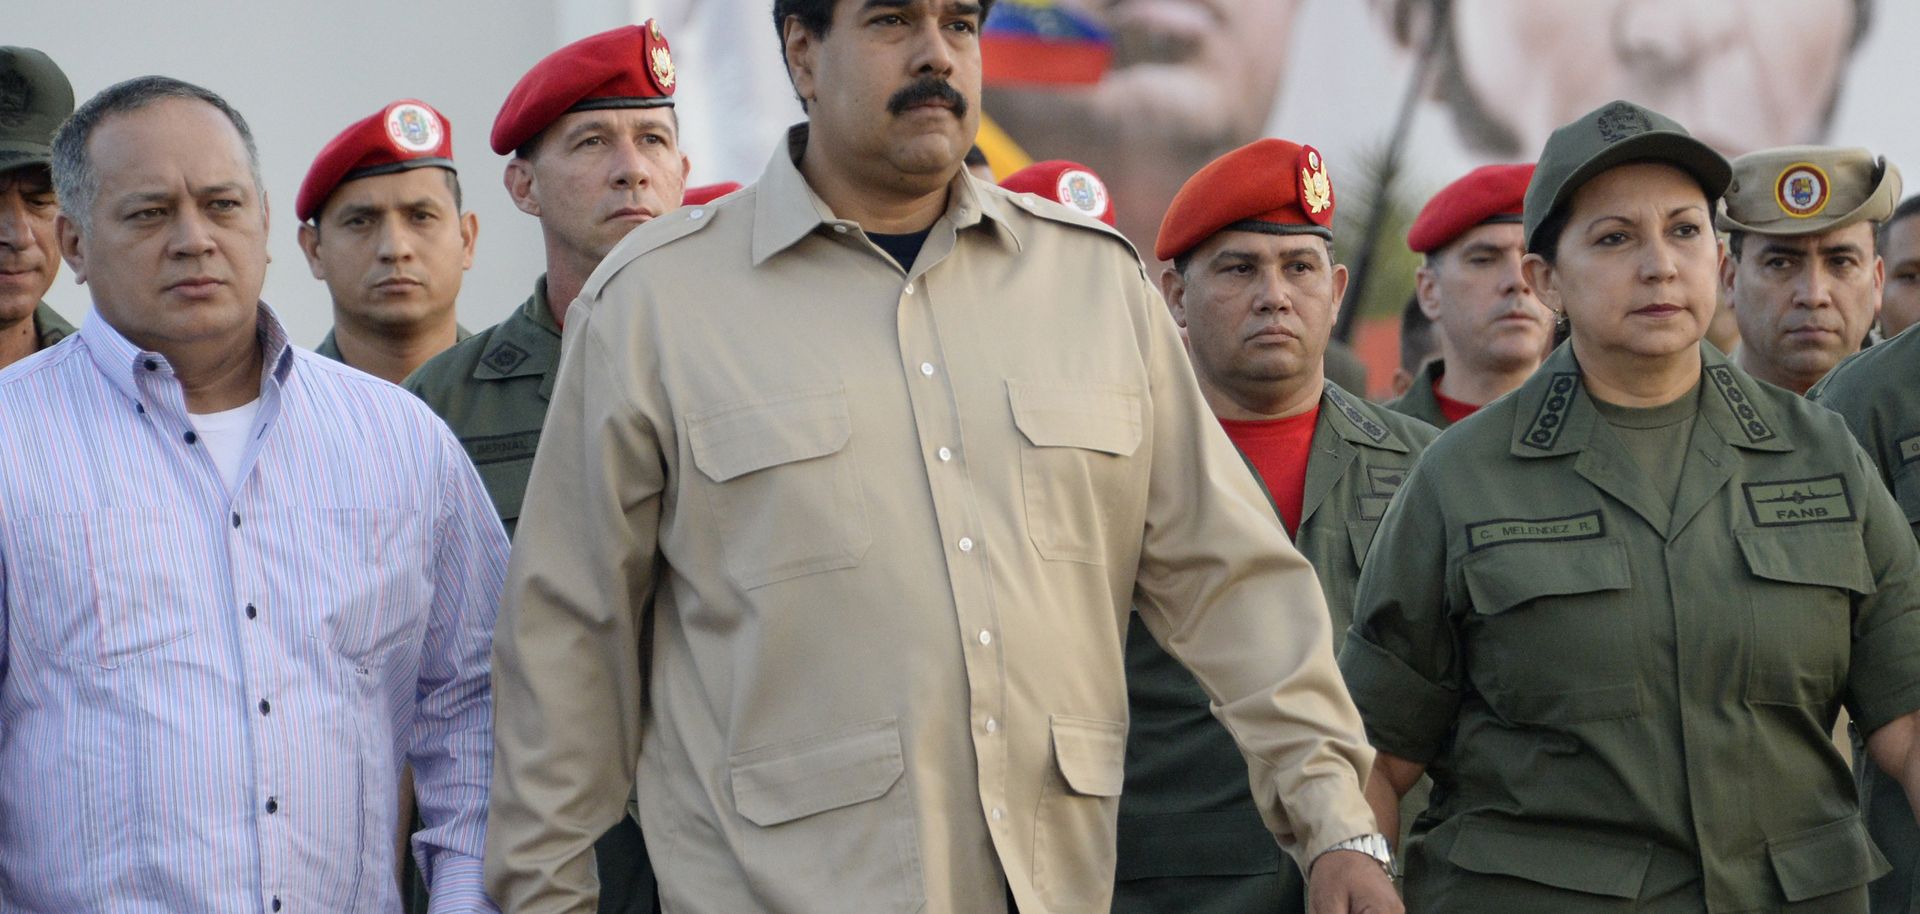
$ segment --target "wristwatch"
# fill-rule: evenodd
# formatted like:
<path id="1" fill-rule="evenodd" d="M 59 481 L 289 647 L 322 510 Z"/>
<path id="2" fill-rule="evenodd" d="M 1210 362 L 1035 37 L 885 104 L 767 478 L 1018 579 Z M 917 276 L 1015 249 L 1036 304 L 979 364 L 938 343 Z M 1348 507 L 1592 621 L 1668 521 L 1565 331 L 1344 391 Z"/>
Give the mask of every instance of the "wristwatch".
<path id="1" fill-rule="evenodd" d="M 1339 850 L 1356 851 L 1368 855 L 1381 865 L 1391 879 L 1398 877 L 1391 849 L 1384 835 L 1379 833 L 1370 833 L 1353 837 L 1336 843 L 1330 846 L 1322 853 Z"/>

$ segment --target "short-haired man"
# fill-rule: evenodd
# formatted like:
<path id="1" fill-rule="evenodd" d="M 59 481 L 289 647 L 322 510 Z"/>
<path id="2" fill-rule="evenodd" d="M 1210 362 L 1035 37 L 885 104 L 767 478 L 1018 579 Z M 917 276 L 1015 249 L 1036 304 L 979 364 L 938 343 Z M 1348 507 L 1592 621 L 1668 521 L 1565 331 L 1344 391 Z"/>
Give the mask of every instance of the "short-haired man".
<path id="1" fill-rule="evenodd" d="M 165 77 L 142 77 L 103 90 L 67 119 L 54 142 L 53 172 L 64 204 L 58 227 L 64 259 L 90 291 L 95 311 L 77 335 L 0 376 L 0 465 L 34 470 L 0 476 L 0 872 L 7 910 L 37 914 L 89 910 L 384 912 L 396 909 L 397 774 L 411 762 L 426 826 L 412 847 L 443 911 L 492 911 L 479 881 L 491 752 L 490 636 L 507 543 L 460 446 L 423 404 L 392 387 L 288 344 L 281 321 L 257 298 L 266 276 L 268 213 L 246 121 L 215 93 Z"/>
<path id="2" fill-rule="evenodd" d="M 960 174 L 978 123 L 982 0 L 775 0 L 774 22 L 809 122 L 792 129 L 755 185 L 707 207 L 684 208 L 634 232 L 595 273 L 571 311 L 565 356 L 526 500 L 495 658 L 502 706 L 488 838 L 489 889 L 509 909 L 575 910 L 592 892 L 591 836 L 618 816 L 635 781 L 667 908 L 687 914 L 954 911 L 1091 911 L 1110 903 L 1127 718 L 1122 642 L 1130 604 L 1202 681 L 1250 757 L 1259 809 L 1273 834 L 1313 866 L 1323 914 L 1400 910 L 1383 868 L 1349 843 L 1376 832 L 1355 765 L 1369 757 L 1334 664 L 1324 598 L 1200 395 L 1172 322 L 1132 249 L 1101 221 Z"/>
<path id="3" fill-rule="evenodd" d="M 1749 153 L 1733 160 L 1733 176 L 1715 223 L 1727 236 L 1727 256 L 1721 264 L 1721 286 L 1741 330 L 1736 362 L 1755 377 L 1802 395 L 1845 357 L 1862 349 L 1880 304 L 1885 268 L 1875 246 L 1875 222 L 1889 218 L 1902 189 L 1899 169 L 1865 149 L 1797 145 Z"/>
<path id="4" fill-rule="evenodd" d="M 1882 339 L 1890 339 L 1916 323 L 1920 323 L 1920 221 L 1913 218 L 1920 215 L 1920 195 L 1903 200 L 1881 225 L 1876 235 L 1877 249 L 1886 265 L 1879 317 Z"/>
<path id="5" fill-rule="evenodd" d="M 1262 139 L 1215 160 L 1185 183 L 1165 215 L 1154 254 L 1171 263 L 1159 283 L 1175 321 L 1186 330 L 1193 370 L 1209 408 L 1263 482 L 1279 521 L 1316 570 L 1336 634 L 1346 631 L 1362 559 L 1387 503 L 1436 430 L 1343 390 L 1323 374 L 1324 355 L 1347 281 L 1347 269 L 1335 261 L 1332 244 L 1333 187 L 1316 150 L 1280 139 Z M 1134 618 L 1125 647 L 1131 724 L 1120 818 L 1115 912 L 1305 912 L 1307 899 L 1299 869 L 1271 844 L 1248 786 L 1246 764 L 1228 731 L 1212 716 L 1207 692 Z"/>
<path id="6" fill-rule="evenodd" d="M 560 363 L 562 327 L 570 305 L 594 268 L 633 228 L 680 207 L 690 162 L 678 149 L 678 123 L 672 101 L 678 78 L 666 38 L 652 21 L 596 34 L 561 48 L 535 64 L 509 92 L 489 136 L 495 153 L 511 156 L 503 181 L 517 208 L 540 220 L 548 271 L 535 282 L 533 295 L 504 321 L 461 342 L 417 370 L 404 383 L 447 421 L 477 466 L 510 537 L 515 531 Z M 600 913 L 643 914 L 656 910 L 654 880 L 639 826 L 625 812 L 624 796 L 620 815 L 606 817 L 596 849 Z"/>
<path id="7" fill-rule="evenodd" d="M 347 127 L 323 148 L 311 166 L 297 196 L 298 239 L 314 277 L 326 283 L 332 300 L 335 324 L 316 352 L 395 383 L 466 335 L 458 326 L 455 305 L 465 271 L 471 267 L 479 226 L 476 213 L 464 212 L 453 158 L 451 125 L 442 114 L 421 100 L 402 99 Z"/>
<path id="8" fill-rule="evenodd" d="M 73 327 L 42 301 L 59 271 L 61 261 L 55 224 L 59 209 L 49 167 L 54 130 L 74 109 L 74 95 L 66 76 L 45 53 L 31 48 L 0 46 L 0 369 L 53 344 L 73 332 Z"/>
<path id="9" fill-rule="evenodd" d="M 1416 276 L 1416 292 L 1423 312 L 1436 326 L 1440 356 L 1427 362 L 1405 393 L 1387 406 L 1443 430 L 1502 395 L 1520 386 L 1546 357 L 1553 328 L 1550 314 L 1536 297 L 1519 269 L 1525 246 L 1520 224 L 1523 200 L 1533 165 L 1485 165 L 1450 183 L 1425 205 L 1408 232 L 1408 246 L 1425 258 Z"/>
<path id="10" fill-rule="evenodd" d="M 1431 359 L 1438 357 L 1437 333 L 1433 320 L 1426 315 L 1416 291 L 1403 306 L 1398 336 L 1399 360 L 1390 384 L 1391 395 L 1396 398 L 1406 395 Z"/>

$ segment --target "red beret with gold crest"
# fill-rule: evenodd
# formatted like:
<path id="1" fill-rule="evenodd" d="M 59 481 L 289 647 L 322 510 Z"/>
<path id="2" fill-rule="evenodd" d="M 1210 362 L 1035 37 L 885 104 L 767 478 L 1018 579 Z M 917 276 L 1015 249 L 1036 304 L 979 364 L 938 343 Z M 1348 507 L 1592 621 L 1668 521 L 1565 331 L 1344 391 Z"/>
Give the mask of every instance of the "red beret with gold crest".
<path id="1" fill-rule="evenodd" d="M 554 52 L 533 66 L 511 90 L 496 119 L 489 139 L 495 153 L 506 156 L 522 146 L 566 113 L 585 110 L 671 106 L 678 79 L 668 42 L 652 19 L 642 25 L 621 27 L 584 38 Z"/>
<path id="2" fill-rule="evenodd" d="M 1279 234 L 1311 234 L 1330 239 L 1336 200 L 1322 155 L 1313 147 L 1268 137 L 1233 150 L 1205 166 L 1184 184 L 1166 211 L 1155 245 L 1156 258 L 1167 261 L 1183 255 L 1222 230 L 1240 230 Z"/>
<path id="3" fill-rule="evenodd" d="M 1451 183 L 1433 196 L 1420 212 L 1408 232 L 1407 241 L 1409 248 L 1416 253 L 1428 253 L 1446 246 L 1474 227 L 1493 222 L 1521 223 L 1525 195 L 1536 166 L 1529 164 L 1482 165 Z"/>
<path id="4" fill-rule="evenodd" d="M 296 218 L 305 223 L 316 219 L 338 186 L 352 180 L 422 167 L 437 167 L 455 170 L 452 154 L 452 133 L 448 119 L 423 101 L 404 98 L 347 127 L 320 151 L 299 188 L 295 206 Z"/>

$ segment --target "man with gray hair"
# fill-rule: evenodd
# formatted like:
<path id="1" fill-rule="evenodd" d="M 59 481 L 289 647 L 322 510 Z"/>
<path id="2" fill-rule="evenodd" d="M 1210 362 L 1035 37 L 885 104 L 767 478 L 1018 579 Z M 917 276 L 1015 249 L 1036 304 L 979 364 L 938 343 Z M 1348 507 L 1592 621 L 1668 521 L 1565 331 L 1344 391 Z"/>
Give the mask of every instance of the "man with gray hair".
<path id="1" fill-rule="evenodd" d="M 144 77 L 114 85 L 79 107 L 53 140 L 52 172 L 64 209 L 56 224 L 62 256 L 91 294 L 94 312 L 71 341 L 28 358 L 0 376 L 0 466 L 33 468 L 0 477 L 0 908 L 25 914 L 95 910 L 387 912 L 399 907 L 393 848 L 399 770 L 410 761 L 425 827 L 412 842 L 438 911 L 492 911 L 479 882 L 491 753 L 490 636 L 507 544 L 476 473 L 448 429 L 401 389 L 291 346 L 275 313 L 262 303 L 268 216 L 253 140 L 243 118 L 215 93 L 171 78 Z"/>

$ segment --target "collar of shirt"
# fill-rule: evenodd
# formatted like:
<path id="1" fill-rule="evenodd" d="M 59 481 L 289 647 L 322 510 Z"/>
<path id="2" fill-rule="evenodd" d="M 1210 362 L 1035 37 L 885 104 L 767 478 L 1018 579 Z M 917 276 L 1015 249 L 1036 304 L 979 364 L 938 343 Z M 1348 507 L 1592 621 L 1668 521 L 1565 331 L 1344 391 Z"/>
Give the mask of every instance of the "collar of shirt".
<path id="1" fill-rule="evenodd" d="M 787 143 L 777 148 L 756 186 L 752 259 L 756 267 L 823 226 L 831 225 L 842 231 L 860 229 L 856 223 L 838 219 L 802 176 L 798 164 L 809 138 L 809 125 L 803 122 L 789 129 Z M 964 169 L 959 169 L 949 185 L 947 208 L 942 220 L 950 221 L 955 232 L 984 224 L 991 225 L 1005 243 L 1018 251 L 1023 243 L 1014 226 L 1007 220 L 1003 204 Z"/>
<path id="2" fill-rule="evenodd" d="M 79 333 L 95 366 L 108 381 L 131 402 L 142 407 L 154 398 L 144 395 L 139 381 L 143 377 L 174 378 L 173 370 L 163 354 L 141 349 L 121 334 L 96 310 L 86 318 Z M 261 374 L 261 393 L 264 398 L 285 384 L 294 363 L 294 349 L 290 344 L 284 327 L 269 306 L 262 302 L 257 305 L 256 339 L 263 352 L 263 363 L 268 369 Z M 179 394 L 169 399 L 179 399 L 183 422 L 185 417 L 184 394 Z"/>

